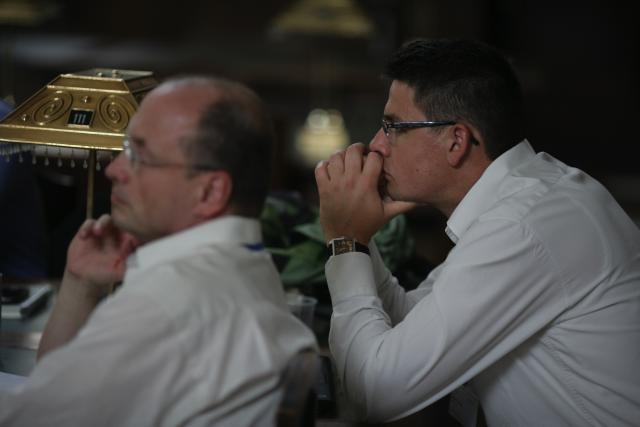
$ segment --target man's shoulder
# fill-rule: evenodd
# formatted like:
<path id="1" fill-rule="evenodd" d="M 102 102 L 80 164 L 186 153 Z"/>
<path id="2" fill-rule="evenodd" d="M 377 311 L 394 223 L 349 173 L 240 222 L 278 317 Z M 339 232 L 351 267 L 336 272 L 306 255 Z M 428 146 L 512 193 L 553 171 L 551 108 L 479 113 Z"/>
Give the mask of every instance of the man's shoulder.
<path id="1" fill-rule="evenodd" d="M 545 153 L 540 153 L 528 161 L 509 171 L 495 188 L 495 201 L 484 214 L 484 218 L 501 218 L 513 220 L 518 222 L 535 219 L 539 215 L 544 216 L 546 211 L 555 211 L 559 205 L 565 203 L 570 209 L 572 193 L 583 190 L 572 186 L 567 182 L 573 177 L 579 181 L 581 176 L 586 176 L 582 171 L 568 166 Z"/>
<path id="2" fill-rule="evenodd" d="M 168 262 L 138 271 L 126 278 L 125 287 L 128 293 L 147 296 L 158 304 L 170 306 L 175 313 L 185 309 L 206 305 L 207 309 L 214 308 L 219 312 L 226 312 L 228 307 L 240 306 L 245 302 L 255 300 L 270 300 L 269 294 L 274 294 L 282 291 L 282 282 L 270 257 L 252 253 L 247 249 L 236 248 L 228 249 L 215 249 L 178 256 Z"/>

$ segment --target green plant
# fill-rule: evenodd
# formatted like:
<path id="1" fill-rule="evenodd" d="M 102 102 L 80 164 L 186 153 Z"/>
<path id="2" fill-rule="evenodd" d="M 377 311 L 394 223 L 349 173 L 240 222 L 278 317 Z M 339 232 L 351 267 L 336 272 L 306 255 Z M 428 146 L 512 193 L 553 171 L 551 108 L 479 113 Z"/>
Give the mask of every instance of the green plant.
<path id="1" fill-rule="evenodd" d="M 274 193 L 268 197 L 261 217 L 265 246 L 272 255 L 281 275 L 282 281 L 287 288 L 321 284 L 325 284 L 324 268 L 327 258 L 327 252 L 325 241 L 319 221 L 317 208 L 308 207 L 297 193 Z M 393 272 L 411 259 L 414 253 L 414 242 L 408 232 L 406 219 L 403 214 L 394 218 L 374 235 L 374 239 L 388 268 Z"/>

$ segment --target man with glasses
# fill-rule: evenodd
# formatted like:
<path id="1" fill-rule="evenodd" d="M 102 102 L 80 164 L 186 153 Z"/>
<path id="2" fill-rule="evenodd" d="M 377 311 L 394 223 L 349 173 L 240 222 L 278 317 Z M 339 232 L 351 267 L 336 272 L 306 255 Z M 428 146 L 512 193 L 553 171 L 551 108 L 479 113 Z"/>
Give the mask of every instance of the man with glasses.
<path id="1" fill-rule="evenodd" d="M 148 94 L 130 124 L 122 152 L 105 171 L 112 184 L 111 215 L 84 222 L 70 245 L 61 288 L 41 341 L 38 365 L 22 386 L 0 395 L 0 425 L 41 426 L 236 426 L 273 425 L 281 394 L 281 373 L 289 360 L 301 350 L 316 347 L 313 333 L 288 312 L 279 275 L 268 253 L 262 247 L 259 217 L 268 188 L 273 132 L 265 107 L 253 92 L 236 82 L 198 77 L 190 77 L 167 81 Z M 108 297 L 112 284 L 122 280 L 122 285 Z"/>
<path id="2" fill-rule="evenodd" d="M 545 153 L 536 153 L 525 138 L 523 98 L 517 78 L 509 63 L 495 49 L 475 41 L 417 40 L 404 45 L 389 61 L 386 73 L 391 82 L 381 128 L 367 147 L 358 143 L 320 163 L 315 172 L 320 200 L 320 219 L 331 254 L 325 268 L 333 306 L 329 343 L 346 395 L 364 419 L 385 421 L 405 417 L 454 392 L 459 417 L 468 421 L 479 420 L 478 399 L 488 424 L 509 426 L 572 425 L 637 425 L 640 415 L 640 231 L 604 187 L 582 171 L 564 164 Z M 418 204 L 432 205 L 448 218 L 446 232 L 455 245 L 444 262 L 432 271 L 416 290 L 406 292 L 385 268 L 371 237 L 386 221 Z"/>

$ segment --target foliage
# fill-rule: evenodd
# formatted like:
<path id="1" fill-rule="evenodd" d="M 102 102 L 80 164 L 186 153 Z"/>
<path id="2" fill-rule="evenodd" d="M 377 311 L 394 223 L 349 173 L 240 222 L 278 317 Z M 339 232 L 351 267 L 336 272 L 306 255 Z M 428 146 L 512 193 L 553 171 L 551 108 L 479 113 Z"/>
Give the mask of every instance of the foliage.
<path id="1" fill-rule="evenodd" d="M 325 283 L 324 268 L 327 258 L 327 252 L 325 241 L 319 221 L 317 208 L 308 207 L 297 193 L 273 193 L 267 199 L 261 218 L 265 245 L 272 255 L 281 275 L 285 287 L 295 287 Z M 402 265 L 414 255 L 414 243 L 407 230 L 406 218 L 401 215 L 396 217 L 376 233 L 374 239 L 388 268 L 393 271 Z"/>

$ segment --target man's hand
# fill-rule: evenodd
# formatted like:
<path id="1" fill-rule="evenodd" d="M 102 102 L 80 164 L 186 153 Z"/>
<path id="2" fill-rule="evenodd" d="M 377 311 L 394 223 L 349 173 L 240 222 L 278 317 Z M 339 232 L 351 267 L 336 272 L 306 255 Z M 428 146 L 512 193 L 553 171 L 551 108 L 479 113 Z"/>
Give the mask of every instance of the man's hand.
<path id="1" fill-rule="evenodd" d="M 70 275 L 74 280 L 82 282 L 88 286 L 92 286 L 97 293 L 102 293 L 110 288 L 111 284 L 122 280 L 124 275 L 126 258 L 131 254 L 137 245 L 135 239 L 130 235 L 119 230 L 114 224 L 109 215 L 103 215 L 97 220 L 89 219 L 84 222 L 73 239 L 68 249 L 65 275 Z"/>
<path id="2" fill-rule="evenodd" d="M 393 217 L 410 209 L 414 205 L 410 203 L 387 200 L 383 200 L 378 190 L 378 185 L 382 169 L 383 161 L 381 156 L 375 152 L 365 153 L 365 147 L 361 142 L 350 146 L 345 150 L 332 155 L 330 159 L 319 163 L 315 170 L 315 174 L 320 200 L 320 222 L 327 241 L 340 236 L 352 237 L 364 244 L 368 244 L 374 234 Z"/>
<path id="3" fill-rule="evenodd" d="M 52 350 L 69 342 L 85 324 L 100 300 L 110 292 L 113 283 L 121 281 L 124 275 L 126 258 L 134 251 L 137 244 L 134 238 L 118 229 L 113 223 L 110 216 L 104 215 L 97 220 L 90 219 L 85 221 L 73 239 L 68 249 L 66 269 L 55 304 L 42 336 L 37 355 L 38 359 Z"/>

